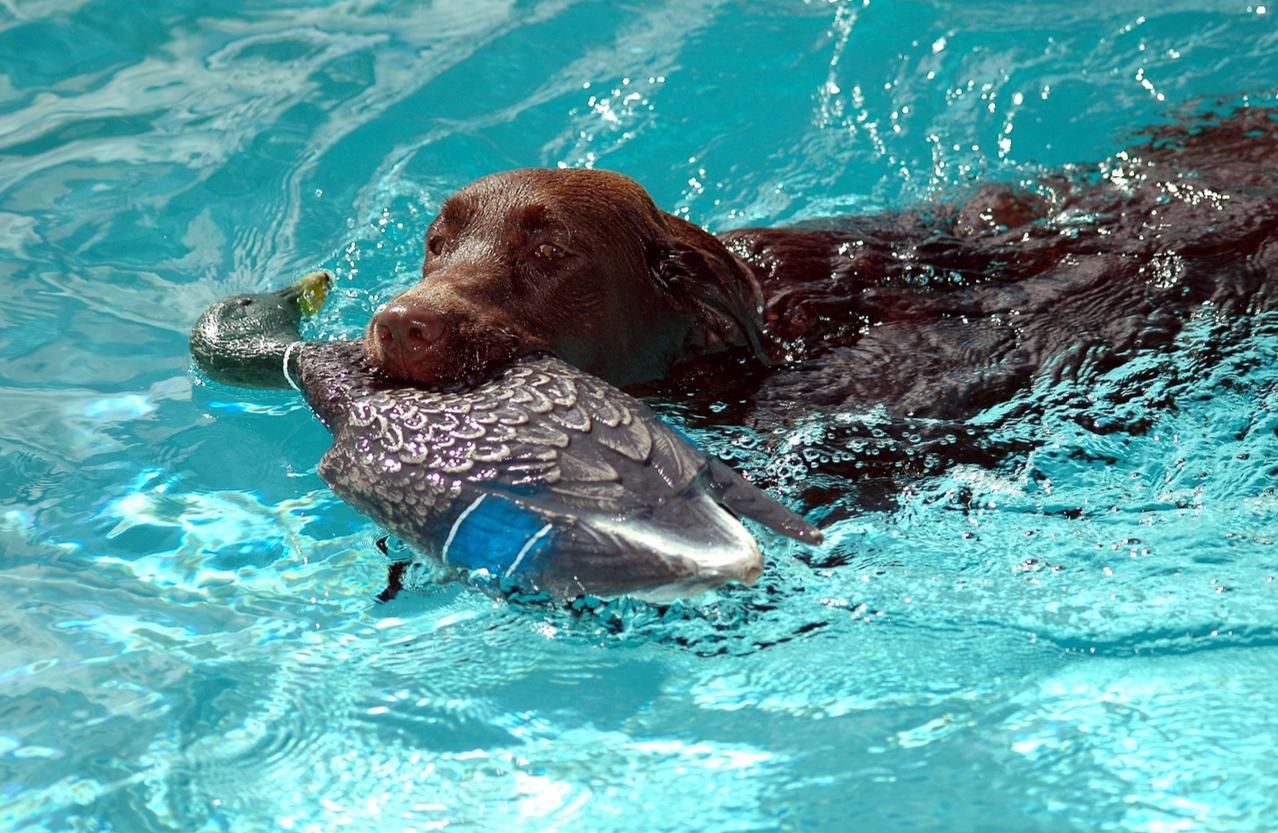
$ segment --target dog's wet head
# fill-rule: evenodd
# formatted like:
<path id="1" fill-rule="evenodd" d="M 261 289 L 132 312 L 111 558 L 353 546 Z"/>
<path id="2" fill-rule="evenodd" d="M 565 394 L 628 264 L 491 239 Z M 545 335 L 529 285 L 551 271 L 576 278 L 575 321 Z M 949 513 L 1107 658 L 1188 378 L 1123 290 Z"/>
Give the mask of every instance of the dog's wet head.
<path id="1" fill-rule="evenodd" d="M 660 377 L 693 341 L 712 343 L 717 331 L 752 324 L 757 313 L 757 286 L 744 268 L 707 233 L 658 210 L 642 187 L 627 177 L 606 171 L 524 169 L 489 176 L 468 186 L 447 201 L 428 231 L 422 281 L 393 299 L 371 319 L 366 338 L 368 358 L 390 376 L 428 385 L 473 379 L 521 355 L 546 351 L 618 385 Z"/>

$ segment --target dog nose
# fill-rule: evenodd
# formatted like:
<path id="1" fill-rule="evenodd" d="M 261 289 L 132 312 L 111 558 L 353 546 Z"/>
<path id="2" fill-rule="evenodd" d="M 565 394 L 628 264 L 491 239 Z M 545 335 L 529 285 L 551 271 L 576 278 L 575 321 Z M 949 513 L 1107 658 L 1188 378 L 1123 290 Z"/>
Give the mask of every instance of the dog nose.
<path id="1" fill-rule="evenodd" d="M 443 316 L 428 310 L 393 302 L 374 315 L 373 322 L 374 335 L 383 348 L 390 348 L 404 355 L 410 355 L 433 344 L 444 335 L 445 323 Z"/>

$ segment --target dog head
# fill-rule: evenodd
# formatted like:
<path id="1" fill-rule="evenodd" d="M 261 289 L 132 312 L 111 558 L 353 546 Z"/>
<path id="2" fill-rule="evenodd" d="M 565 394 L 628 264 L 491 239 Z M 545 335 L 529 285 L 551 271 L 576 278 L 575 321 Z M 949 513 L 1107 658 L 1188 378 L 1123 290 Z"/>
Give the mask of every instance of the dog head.
<path id="1" fill-rule="evenodd" d="M 428 385 L 474 378 L 521 355 L 546 351 L 617 385 L 659 378 L 680 358 L 724 346 L 759 343 L 761 294 L 752 273 L 710 234 L 688 222 L 660 211 L 641 185 L 621 174 L 587 169 L 522 169 L 484 177 L 448 199 L 429 229 L 421 281 L 392 300 L 371 319 L 365 342 L 369 360 L 390 376 Z"/>

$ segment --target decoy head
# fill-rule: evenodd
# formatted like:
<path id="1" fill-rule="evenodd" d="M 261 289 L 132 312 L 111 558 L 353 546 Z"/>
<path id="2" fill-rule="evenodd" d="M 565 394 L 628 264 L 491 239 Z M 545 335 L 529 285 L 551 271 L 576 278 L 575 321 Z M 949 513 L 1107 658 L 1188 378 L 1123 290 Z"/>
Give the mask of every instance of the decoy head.
<path id="1" fill-rule="evenodd" d="M 327 271 L 315 271 L 290 286 L 276 292 L 234 295 L 215 303 L 205 311 L 192 329 L 189 346 L 197 364 L 209 377 L 228 384 L 255 387 L 280 387 L 284 385 L 282 366 L 284 354 L 290 344 L 300 339 L 298 329 L 302 316 L 315 314 L 323 305 L 333 279 Z"/>

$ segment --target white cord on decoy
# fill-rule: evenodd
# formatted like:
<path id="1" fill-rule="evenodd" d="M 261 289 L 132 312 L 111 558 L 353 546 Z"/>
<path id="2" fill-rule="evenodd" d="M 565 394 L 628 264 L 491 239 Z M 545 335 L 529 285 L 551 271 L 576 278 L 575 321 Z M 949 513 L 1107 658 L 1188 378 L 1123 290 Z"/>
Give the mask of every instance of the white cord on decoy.
<path id="1" fill-rule="evenodd" d="M 296 341 L 289 344 L 284 353 L 282 364 L 283 375 L 288 383 L 292 388 L 300 393 L 301 389 L 291 376 L 289 369 L 289 365 L 291 354 L 295 348 L 301 346 L 304 342 L 300 341 Z"/>

